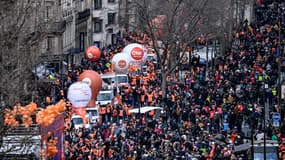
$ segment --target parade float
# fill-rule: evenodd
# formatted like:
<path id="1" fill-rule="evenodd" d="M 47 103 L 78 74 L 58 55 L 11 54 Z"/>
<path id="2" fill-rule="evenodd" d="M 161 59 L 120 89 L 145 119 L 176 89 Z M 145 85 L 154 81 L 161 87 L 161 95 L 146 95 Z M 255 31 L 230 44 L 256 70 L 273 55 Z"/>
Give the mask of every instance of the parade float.
<path id="1" fill-rule="evenodd" d="M 60 160 L 64 159 L 63 154 L 63 141 L 64 121 L 64 117 L 62 113 L 65 111 L 66 102 L 62 100 L 57 103 L 53 105 L 49 105 L 45 108 L 38 108 L 37 104 L 33 103 L 33 102 L 25 106 L 21 106 L 20 104 L 15 105 L 12 109 L 5 109 L 4 122 L 4 126 L 6 130 L 2 136 L 2 144 L 0 148 L 0 153 L 2 158 L 9 159 L 13 158 L 22 159 L 26 157 L 28 159 L 55 159 Z"/>

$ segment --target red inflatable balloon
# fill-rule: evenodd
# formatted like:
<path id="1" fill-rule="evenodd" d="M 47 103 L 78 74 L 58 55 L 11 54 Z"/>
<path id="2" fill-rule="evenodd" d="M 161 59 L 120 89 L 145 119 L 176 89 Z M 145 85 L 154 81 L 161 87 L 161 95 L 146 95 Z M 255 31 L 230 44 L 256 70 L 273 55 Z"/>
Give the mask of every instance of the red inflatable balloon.
<path id="1" fill-rule="evenodd" d="M 86 83 L 90 86 L 92 93 L 91 100 L 88 102 L 87 107 L 94 107 L 95 105 L 96 99 L 99 92 L 101 90 L 102 82 L 101 76 L 96 72 L 92 70 L 87 70 L 85 71 L 79 75 L 78 81 L 81 81 Z"/>
<path id="2" fill-rule="evenodd" d="M 88 47 L 85 53 L 85 58 L 89 61 L 96 61 L 100 59 L 101 53 L 100 49 L 95 46 L 92 46 Z"/>

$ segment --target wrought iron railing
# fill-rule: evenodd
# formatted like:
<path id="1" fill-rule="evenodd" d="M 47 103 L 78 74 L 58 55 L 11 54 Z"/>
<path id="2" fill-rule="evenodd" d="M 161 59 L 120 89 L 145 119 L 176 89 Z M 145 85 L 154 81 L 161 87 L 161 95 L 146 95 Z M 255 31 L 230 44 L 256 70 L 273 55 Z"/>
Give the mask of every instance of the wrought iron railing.
<path id="1" fill-rule="evenodd" d="M 40 135 L 40 129 L 39 125 L 35 124 L 33 124 L 27 128 L 23 125 L 20 125 L 16 127 L 7 127 L 7 132 L 6 130 L 5 135 L 9 136 L 18 135 Z"/>

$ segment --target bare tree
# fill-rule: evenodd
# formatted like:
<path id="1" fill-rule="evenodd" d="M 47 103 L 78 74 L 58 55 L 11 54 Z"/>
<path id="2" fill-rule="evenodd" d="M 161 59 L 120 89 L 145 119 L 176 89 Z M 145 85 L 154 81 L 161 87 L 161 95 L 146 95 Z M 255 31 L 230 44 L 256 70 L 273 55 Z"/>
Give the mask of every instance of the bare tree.
<path id="1" fill-rule="evenodd" d="M 27 90 L 34 85 L 34 79 L 32 73 L 32 65 L 36 63 L 34 61 L 36 58 L 36 53 L 38 49 L 39 42 L 43 39 L 36 21 L 38 20 L 35 15 L 39 8 L 41 4 L 41 2 L 37 0 L 6 0 L 0 2 L 0 20 L 1 18 L 0 47 L 1 56 L 0 63 L 0 72 L 1 76 L 0 85 L 0 96 L 3 103 L 7 106 L 11 106 L 18 102 L 27 102 L 31 100 L 28 96 Z"/>
<path id="2" fill-rule="evenodd" d="M 218 0 L 210 3 L 206 6 L 205 5 L 205 10 L 203 16 L 203 22 L 202 20 L 203 25 L 201 25 L 200 30 L 201 30 L 203 39 L 206 46 L 206 60 L 208 65 L 206 66 L 212 66 L 213 69 L 214 67 L 214 54 L 218 53 L 218 49 L 217 48 L 219 42 L 219 53 L 220 53 L 224 54 L 226 50 L 227 47 L 229 47 L 230 37 L 231 39 L 232 35 L 233 17 L 232 19 L 233 14 L 232 10 L 231 1 L 225 0 Z M 211 59 L 212 59 L 211 63 L 208 63 L 209 58 L 209 54 L 211 51 Z M 211 46 L 212 50 L 209 50 L 209 44 L 213 45 Z"/>
<path id="3" fill-rule="evenodd" d="M 13 134 L 11 139 L 9 139 L 10 134 L 9 130 L 14 129 L 9 126 L 4 126 L 4 116 L 6 108 L 13 107 L 16 103 L 27 104 L 32 101 L 33 91 L 36 91 L 36 77 L 33 72 L 35 65 L 41 52 L 42 43 L 47 35 L 44 31 L 45 27 L 43 25 L 44 18 L 43 16 L 44 4 L 45 2 L 41 0 L 1 0 L 0 3 L 0 58 L 0 109 L 0 140 L 9 141 L 4 144 L 11 144 L 11 145 L 2 147 L 0 142 L 1 155 L 18 152 L 19 153 L 25 149 L 25 147 L 30 148 L 32 140 L 31 137 L 22 135 L 18 136 L 16 143 L 15 136 Z M 16 147 L 12 145 L 13 138 L 15 142 Z M 26 133 L 24 132 L 16 132 L 19 133 Z M 25 140 L 20 140 L 24 138 Z"/>
<path id="4" fill-rule="evenodd" d="M 182 58 L 186 53 L 189 46 L 193 44 L 198 37 L 202 34 L 201 26 L 203 25 L 203 17 L 205 9 L 208 4 L 208 0 L 164 0 L 143 0 L 136 2 L 137 9 L 140 29 L 150 35 L 151 44 L 154 50 L 157 54 L 158 62 L 160 67 L 162 78 L 162 87 L 163 97 L 167 96 L 166 95 L 166 77 L 174 72 L 177 68 Z M 162 42 L 162 45 L 159 43 Z"/>
<path id="5" fill-rule="evenodd" d="M 253 14 L 252 13 L 253 6 L 254 4 L 254 0 L 218 0 L 213 4 L 218 3 L 220 4 L 216 6 L 218 12 L 217 16 L 221 17 L 220 18 L 220 22 L 221 22 L 218 29 L 217 28 L 218 38 L 220 40 L 221 46 L 221 53 L 223 54 L 225 53 L 225 49 L 231 47 L 230 44 L 232 40 L 234 30 L 239 26 L 241 22 L 245 20 L 246 7 L 247 8 L 248 8 L 249 15 L 248 15 L 250 19 L 247 20 L 253 19 L 252 18 Z"/>

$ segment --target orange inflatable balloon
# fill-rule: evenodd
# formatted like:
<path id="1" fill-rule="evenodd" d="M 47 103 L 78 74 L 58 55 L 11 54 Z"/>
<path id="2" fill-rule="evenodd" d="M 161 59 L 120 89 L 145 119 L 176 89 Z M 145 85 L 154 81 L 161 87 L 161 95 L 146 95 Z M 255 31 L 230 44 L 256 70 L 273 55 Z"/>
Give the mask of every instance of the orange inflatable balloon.
<path id="1" fill-rule="evenodd" d="M 78 81 L 81 81 L 86 83 L 91 87 L 92 93 L 91 100 L 88 102 L 87 107 L 94 107 L 95 105 L 96 99 L 99 92 L 101 90 L 102 82 L 101 76 L 96 72 L 92 70 L 87 70 L 85 71 L 79 75 Z"/>
<path id="2" fill-rule="evenodd" d="M 101 53 L 100 49 L 95 46 L 91 46 L 87 48 L 85 54 L 85 58 L 89 61 L 96 61 L 100 59 Z"/>

